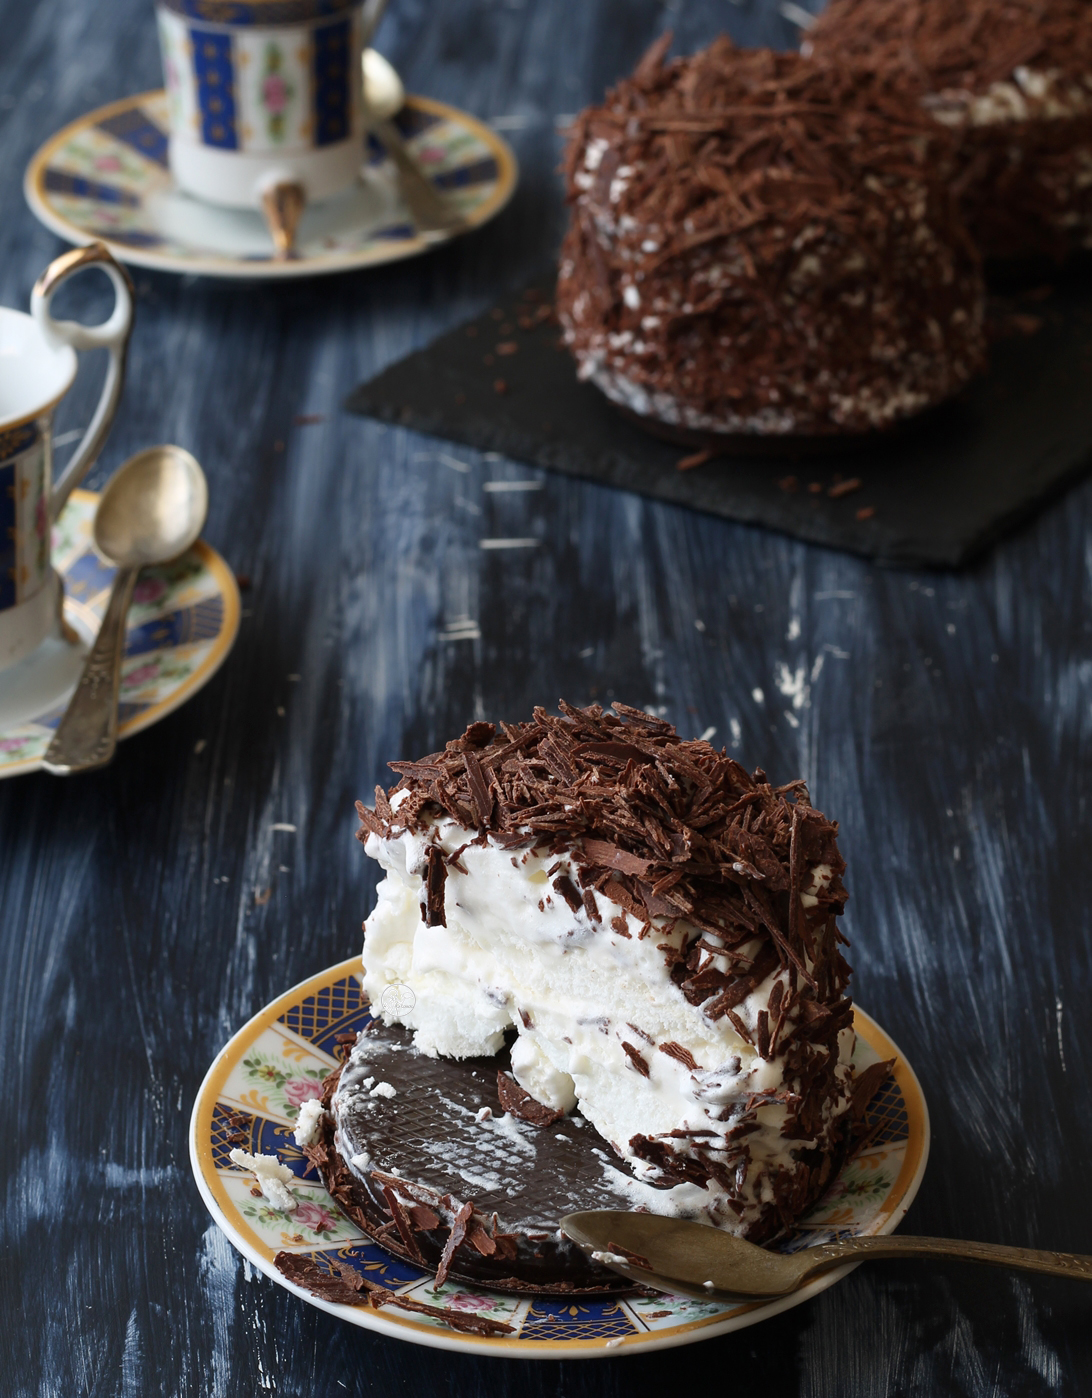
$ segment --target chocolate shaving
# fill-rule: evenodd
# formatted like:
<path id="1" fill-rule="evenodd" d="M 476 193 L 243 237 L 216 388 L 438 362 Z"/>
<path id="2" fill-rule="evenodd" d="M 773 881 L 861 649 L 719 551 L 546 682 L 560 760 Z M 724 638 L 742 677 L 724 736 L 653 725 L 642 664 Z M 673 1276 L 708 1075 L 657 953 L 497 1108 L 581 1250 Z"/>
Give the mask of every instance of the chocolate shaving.
<path id="1" fill-rule="evenodd" d="M 365 1278 L 344 1263 L 335 1262 L 336 1273 L 326 1271 L 312 1259 L 281 1251 L 274 1257 L 274 1266 L 290 1281 L 324 1300 L 351 1305 L 366 1303 L 374 1309 L 389 1305 L 442 1320 L 456 1332 L 487 1336 L 515 1333 L 513 1326 L 474 1314 L 426 1304 L 408 1296 L 401 1296 Z"/>
<path id="2" fill-rule="evenodd" d="M 583 905 L 583 899 L 568 875 L 560 874 L 552 882 L 552 886 L 563 898 L 573 912 L 579 911 Z"/>
<path id="3" fill-rule="evenodd" d="M 675 1059 L 692 1071 L 698 1070 L 699 1066 L 692 1054 L 688 1049 L 674 1041 L 668 1041 L 657 1046 L 659 1051 Z"/>
<path id="4" fill-rule="evenodd" d="M 440 1287 L 446 1281 L 454 1254 L 464 1240 L 473 1212 L 473 1203 L 468 1201 L 459 1208 L 453 1220 L 448 1238 L 436 1273 L 435 1282 L 436 1287 Z"/>
<path id="5" fill-rule="evenodd" d="M 814 64 L 881 75 L 898 89 L 903 101 L 924 110 L 954 133 L 957 161 L 952 187 L 969 230 L 985 256 L 996 258 L 1026 257 L 1037 254 L 1061 259 L 1092 234 L 1092 192 L 1087 179 L 1087 151 L 1092 141 L 1092 109 L 1088 101 L 1087 77 L 1092 70 L 1092 27 L 1086 0 L 963 0 L 958 4 L 896 4 L 886 0 L 833 0 L 808 33 L 806 47 Z"/>
<path id="6" fill-rule="evenodd" d="M 497 1089 L 500 1103 L 505 1111 L 537 1127 L 546 1127 L 554 1124 L 566 1114 L 562 1111 L 550 1108 L 539 1102 L 527 1093 L 512 1077 L 498 1069 L 497 1078 Z"/>
<path id="7" fill-rule="evenodd" d="M 383 1186 L 382 1190 L 383 1196 L 399 1234 L 414 1260 L 424 1264 L 424 1258 L 414 1236 L 414 1223 L 390 1186 Z"/>
<path id="8" fill-rule="evenodd" d="M 649 1065 L 639 1050 L 627 1042 L 623 1040 L 621 1045 L 631 1064 L 643 1077 L 647 1078 L 651 1075 Z"/>
<path id="9" fill-rule="evenodd" d="M 428 926 L 446 926 L 444 885 L 448 874 L 442 850 L 434 845 L 428 849 L 427 860 L 425 922 Z"/>

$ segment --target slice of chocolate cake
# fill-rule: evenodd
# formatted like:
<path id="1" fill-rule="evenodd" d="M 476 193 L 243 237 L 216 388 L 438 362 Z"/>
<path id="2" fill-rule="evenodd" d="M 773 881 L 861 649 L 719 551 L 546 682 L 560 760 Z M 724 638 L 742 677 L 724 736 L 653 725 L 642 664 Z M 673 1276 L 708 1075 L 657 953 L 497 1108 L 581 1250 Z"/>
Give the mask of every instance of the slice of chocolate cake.
<path id="1" fill-rule="evenodd" d="M 374 811 L 359 804 L 361 841 L 386 872 L 365 927 L 363 988 L 381 1022 L 412 1031 L 412 1042 L 360 1043 L 330 1100 L 333 1121 L 328 1145 L 341 1188 L 374 1210 L 384 1198 L 384 1165 L 367 1146 L 370 1119 L 392 1113 L 388 1132 L 408 1131 L 393 1121 L 415 1074 L 391 1081 L 391 1053 L 470 1061 L 468 1072 L 510 1047 L 496 1101 L 468 1079 L 448 1094 L 453 1115 L 494 1119 L 479 1164 L 458 1158 L 466 1198 L 493 1189 L 492 1222 L 478 1221 L 480 1255 L 488 1252 L 486 1233 L 510 1239 L 503 1184 L 489 1166 L 498 1119 L 557 1133 L 551 1152 L 578 1143 L 601 1186 L 632 1207 L 705 1219 L 760 1241 L 780 1235 L 817 1198 L 831 1178 L 887 1064 L 854 1076 L 854 1030 L 837 920 L 845 901 L 836 825 L 812 808 L 802 780 L 778 788 L 703 741 L 685 741 L 662 719 L 616 703 L 613 713 L 562 705 L 560 716 L 538 709 L 526 724 L 474 723 L 441 753 L 392 765 L 401 779 L 389 793 L 377 787 Z M 436 1202 L 410 1193 L 403 1200 L 438 1216 Z"/>
<path id="2" fill-rule="evenodd" d="M 575 120 L 565 160 L 572 222 L 561 254 L 556 306 L 579 371 L 617 404 L 651 423 L 701 434 L 820 438 L 886 428 L 956 394 L 983 364 L 983 293 L 979 265 L 948 188 L 951 136 L 914 102 L 903 101 L 892 84 L 863 70 L 822 67 L 793 54 L 737 49 L 724 37 L 692 57 L 664 62 L 666 35 L 633 74 Z"/>
<path id="3" fill-rule="evenodd" d="M 908 4 L 901 0 L 833 0 L 808 35 L 802 51 L 830 68 L 864 70 L 894 81 L 957 138 L 956 186 L 968 227 L 985 255 L 1002 260 L 1045 254 L 1059 257 L 1079 247 L 1092 247 L 1092 9 L 1086 0 L 932 0 L 927 4 Z"/>

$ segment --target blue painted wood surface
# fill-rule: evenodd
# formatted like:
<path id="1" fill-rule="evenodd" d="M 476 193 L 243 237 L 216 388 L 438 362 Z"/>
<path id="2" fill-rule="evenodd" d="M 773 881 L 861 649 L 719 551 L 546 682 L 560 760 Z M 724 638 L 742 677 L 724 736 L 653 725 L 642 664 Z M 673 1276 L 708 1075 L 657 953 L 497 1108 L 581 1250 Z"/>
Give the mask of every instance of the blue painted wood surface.
<path id="1" fill-rule="evenodd" d="M 561 233 L 558 118 L 599 95 L 667 24 L 690 49 L 726 26 L 739 40 L 790 43 L 795 31 L 768 0 L 725 5 L 706 0 L 394 0 L 378 41 L 415 89 L 499 121 L 524 166 L 515 204 L 489 229 L 419 262 L 307 284 L 239 287 L 137 272 L 138 314 L 126 399 L 94 485 L 136 448 L 176 440 L 202 460 L 212 485 L 208 537 L 251 582 L 237 651 L 207 690 L 163 724 L 124 744 L 110 770 L 66 782 L 38 775 L 0 785 L 0 1068 L 5 1089 L 0 1227 L 0 1393 L 18 1395 L 633 1394 L 715 1382 L 729 1392 L 814 1395 L 1085 1394 L 1092 1391 L 1090 1296 L 1080 1285 L 913 1263 L 867 1266 L 814 1302 L 756 1328 L 680 1352 L 567 1366 L 453 1357 L 360 1332 L 303 1305 L 245 1266 L 208 1218 L 190 1178 L 187 1115 L 206 1065 L 233 1030 L 277 992 L 356 949 L 376 878 L 353 838 L 352 801 L 385 777 L 385 761 L 429 750 L 474 717 L 519 717 L 559 696 L 660 706 L 687 736 L 713 729 L 732 753 L 783 780 L 806 775 L 816 804 L 842 821 L 857 997 L 903 1047 L 921 1076 L 934 1119 L 933 1157 L 907 1230 L 1091 1252 L 1089 800 L 1092 729 L 1092 484 L 1077 488 L 975 570 L 959 576 L 882 572 L 851 558 L 414 436 L 341 413 L 348 389 L 547 265 Z M 0 304 L 25 307 L 33 279 L 62 246 L 25 210 L 19 185 L 28 156 L 51 131 L 95 105 L 160 83 L 153 17 L 147 0 L 1 0 L 0 22 Z M 63 408 L 59 430 L 84 423 L 98 387 L 87 371 Z M 489 492 L 489 481 L 531 478 L 540 491 Z M 483 549 L 495 537 L 536 537 L 534 549 Z M 64 293 L 89 316 L 104 303 L 86 289 Z"/>

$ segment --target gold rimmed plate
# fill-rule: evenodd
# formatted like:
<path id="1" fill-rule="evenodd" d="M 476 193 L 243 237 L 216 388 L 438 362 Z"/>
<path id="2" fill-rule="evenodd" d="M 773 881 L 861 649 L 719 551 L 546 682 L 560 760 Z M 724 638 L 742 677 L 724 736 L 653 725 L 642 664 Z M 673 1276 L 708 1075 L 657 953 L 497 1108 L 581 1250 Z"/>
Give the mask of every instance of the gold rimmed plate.
<path id="1" fill-rule="evenodd" d="M 208 683 L 228 655 L 238 634 L 241 612 L 237 581 L 224 559 L 202 539 L 173 563 L 141 571 L 129 613 L 119 699 L 119 738 L 125 739 L 166 717 Z M 75 490 L 54 527 L 52 558 L 64 588 L 64 616 L 69 638 L 51 637 L 18 665 L 0 673 L 0 780 L 38 770 L 100 626 L 116 570 L 97 555 L 92 542 L 92 527 L 99 496 L 87 490 Z"/>
<path id="2" fill-rule="evenodd" d="M 94 110 L 54 134 L 34 155 L 25 173 L 24 190 L 33 213 L 51 230 L 76 245 L 103 240 L 117 259 L 138 267 L 227 278 L 274 279 L 309 276 L 389 263 L 421 253 L 487 222 L 508 202 L 518 182 L 518 166 L 509 145 L 481 121 L 447 104 L 411 95 L 394 120 L 419 165 L 463 219 L 458 232 L 418 234 L 400 194 L 395 168 L 374 140 L 362 147 L 361 176 L 353 187 L 304 211 L 296 239 L 296 257 L 278 261 L 264 220 L 259 210 L 234 210 L 206 203 L 176 189 L 167 162 L 168 107 L 166 94 L 161 90 L 136 95 Z"/>
<path id="3" fill-rule="evenodd" d="M 408 1341 L 457 1351 L 526 1358 L 590 1358 L 684 1345 L 752 1325 L 817 1295 L 852 1270 L 851 1265 L 827 1274 L 792 1296 L 771 1303 L 733 1306 L 676 1296 L 583 1298 L 525 1297 L 450 1280 L 437 1288 L 433 1276 L 377 1247 L 339 1210 L 292 1139 L 300 1104 L 321 1094 L 322 1079 L 336 1067 L 344 1036 L 359 1032 L 371 1018 L 359 986 L 359 960 L 352 959 L 323 971 L 279 997 L 244 1025 L 215 1059 L 199 1091 L 191 1120 L 190 1151 L 198 1187 L 211 1215 L 239 1251 L 268 1276 L 304 1300 L 351 1323 Z M 901 1052 L 876 1023 L 855 1007 L 858 1068 L 893 1056 L 897 1067 L 868 1110 L 877 1131 L 867 1151 L 848 1161 L 827 1193 L 781 1246 L 795 1249 L 853 1234 L 881 1234 L 893 1231 L 908 1210 L 924 1174 L 929 1148 L 929 1117 L 918 1080 Z M 286 1280 L 273 1263 L 281 1250 L 307 1258 L 326 1270 L 343 1263 L 400 1296 L 461 1315 L 472 1314 L 513 1327 L 509 1335 L 484 1336 L 454 1332 L 442 1319 L 389 1305 L 380 1310 L 327 1302 Z M 253 1154 L 276 1154 L 297 1176 L 289 1185 L 297 1207 L 283 1213 L 255 1194 L 255 1177 L 229 1159 L 233 1144 Z"/>

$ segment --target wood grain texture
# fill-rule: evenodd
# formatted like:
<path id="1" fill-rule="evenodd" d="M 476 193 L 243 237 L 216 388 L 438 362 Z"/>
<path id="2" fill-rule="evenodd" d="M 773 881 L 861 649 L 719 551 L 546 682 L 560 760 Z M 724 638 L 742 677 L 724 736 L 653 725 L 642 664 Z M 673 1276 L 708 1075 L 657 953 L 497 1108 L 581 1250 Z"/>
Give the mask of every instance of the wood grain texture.
<path id="1" fill-rule="evenodd" d="M 459 1358 L 363 1333 L 304 1306 L 246 1266 L 208 1219 L 189 1174 L 185 1132 L 196 1087 L 216 1050 L 249 1015 L 293 982 L 353 952 L 376 880 L 353 839 L 352 801 L 385 777 L 385 760 L 431 749 L 473 717 L 525 715 L 534 703 L 598 698 L 661 707 L 688 737 L 706 731 L 780 780 L 806 775 L 817 805 L 842 821 L 857 997 L 912 1057 L 933 1112 L 933 1157 L 908 1230 L 1092 1253 L 1086 1163 L 1092 1154 L 1088 808 L 1092 771 L 1092 485 L 1077 488 L 975 570 L 958 576 L 882 572 L 851 558 L 579 481 L 537 473 L 340 412 L 349 388 L 542 269 L 561 233 L 555 117 L 597 96 L 668 22 L 691 48 L 726 24 L 740 40 L 789 42 L 793 32 L 771 1 L 676 0 L 669 11 L 648 0 L 395 0 L 379 38 L 413 89 L 524 125 L 509 131 L 525 172 L 517 200 L 491 228 L 417 263 L 309 284 L 239 287 L 141 273 L 129 388 L 95 484 L 136 448 L 172 440 L 195 452 L 211 479 L 209 539 L 251 583 L 237 651 L 206 691 L 162 724 L 123 744 L 109 770 L 65 783 L 40 774 L 0 785 L 0 1060 L 6 1092 L 0 1244 L 0 1391 L 7 1396 L 140 1395 L 617 1394 L 677 1389 L 680 1374 L 748 1393 L 819 1395 L 1080 1394 L 1092 1391 L 1092 1339 L 1082 1287 L 923 1264 L 879 1263 L 765 1326 L 679 1352 L 577 1365 Z M 159 82 L 153 16 L 146 0 L 0 0 L 0 304 L 25 306 L 34 278 L 62 246 L 25 211 L 19 186 L 26 160 L 49 132 L 92 106 Z M 64 408 L 59 430 L 84 423 L 98 385 L 87 371 Z M 541 478 L 539 492 L 485 492 L 491 479 Z M 535 548 L 483 550 L 496 537 L 536 537 Z M 68 306 L 94 311 L 98 291 L 71 289 Z"/>

